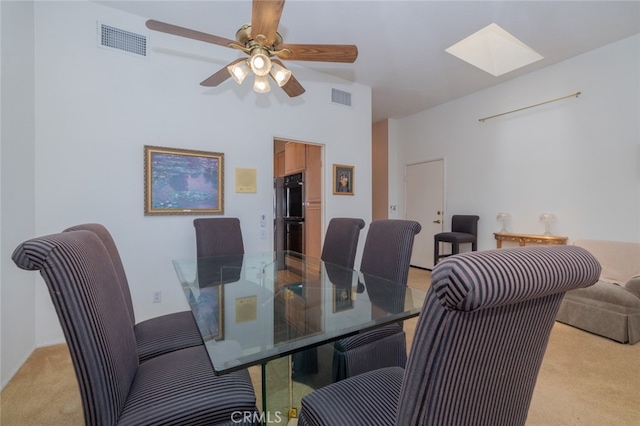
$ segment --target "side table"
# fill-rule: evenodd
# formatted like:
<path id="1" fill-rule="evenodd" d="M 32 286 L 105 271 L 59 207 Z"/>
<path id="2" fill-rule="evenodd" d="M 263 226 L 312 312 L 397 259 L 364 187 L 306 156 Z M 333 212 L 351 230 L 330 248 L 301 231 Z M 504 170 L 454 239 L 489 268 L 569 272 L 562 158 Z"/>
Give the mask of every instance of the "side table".
<path id="1" fill-rule="evenodd" d="M 502 248 L 502 241 L 517 242 L 520 246 L 524 246 L 528 243 L 533 244 L 556 245 L 567 245 L 568 237 L 548 235 L 538 235 L 524 234 L 508 233 L 496 232 L 494 234 L 498 249 Z"/>

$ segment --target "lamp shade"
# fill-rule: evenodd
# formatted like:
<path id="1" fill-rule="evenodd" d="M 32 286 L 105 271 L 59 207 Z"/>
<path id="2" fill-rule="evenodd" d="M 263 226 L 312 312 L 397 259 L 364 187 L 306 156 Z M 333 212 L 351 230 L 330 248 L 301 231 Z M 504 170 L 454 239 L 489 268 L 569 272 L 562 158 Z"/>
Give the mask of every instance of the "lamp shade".
<path id="1" fill-rule="evenodd" d="M 271 61 L 268 55 L 261 51 L 256 49 L 252 53 L 250 61 L 250 65 L 252 70 L 256 76 L 266 76 L 271 69 L 272 65 Z"/>
<path id="2" fill-rule="evenodd" d="M 502 213 L 498 213 L 497 217 L 497 221 L 501 224 L 501 228 L 499 232 L 504 233 L 508 233 L 508 224 L 509 224 L 511 220 L 511 216 L 509 213 L 503 212 Z"/>
<path id="3" fill-rule="evenodd" d="M 551 225 L 555 223 L 557 219 L 554 213 L 542 213 L 540 217 L 540 221 L 542 221 L 545 225 L 545 231 L 544 235 L 552 235 L 551 230 Z"/>
<path id="4" fill-rule="evenodd" d="M 280 87 L 284 86 L 289 80 L 292 74 L 291 71 L 280 65 L 276 63 L 272 63 L 272 68 L 271 66 L 270 74 L 274 79 L 278 85 Z"/>
<path id="5" fill-rule="evenodd" d="M 246 61 L 242 61 L 228 66 L 227 69 L 232 77 L 239 84 L 241 84 L 248 74 L 250 70 L 250 68 Z"/>
<path id="6" fill-rule="evenodd" d="M 253 88 L 255 92 L 260 93 L 266 93 L 270 91 L 270 87 L 267 76 L 261 76 L 257 75 L 256 74 Z"/>

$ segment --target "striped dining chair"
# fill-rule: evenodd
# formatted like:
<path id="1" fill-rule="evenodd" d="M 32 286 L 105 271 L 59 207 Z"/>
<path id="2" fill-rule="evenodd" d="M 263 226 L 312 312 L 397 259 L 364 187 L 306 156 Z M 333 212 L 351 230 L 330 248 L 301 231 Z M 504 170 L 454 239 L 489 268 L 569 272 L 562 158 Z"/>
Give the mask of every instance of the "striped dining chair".
<path id="1" fill-rule="evenodd" d="M 244 254 L 244 247 L 240 221 L 237 217 L 222 217 L 220 218 L 198 218 L 193 220 L 196 238 L 196 250 L 198 258 L 217 256 L 221 256 L 240 255 Z"/>
<path id="2" fill-rule="evenodd" d="M 241 277 L 244 254 L 244 246 L 240 219 L 233 217 L 220 217 L 216 218 L 197 218 L 192 221 L 195 229 L 197 265 L 197 280 L 200 287 L 209 287 L 238 281 Z M 220 268 L 221 264 L 235 266 L 230 268 Z"/>
<path id="3" fill-rule="evenodd" d="M 351 291 L 354 265 L 359 241 L 360 231 L 364 228 L 365 224 L 364 220 L 357 218 L 332 218 L 330 221 L 326 231 L 321 256 L 323 262 L 328 276 L 333 285 L 337 288 Z"/>
<path id="4" fill-rule="evenodd" d="M 258 424 L 255 393 L 248 372 L 244 370 L 220 376 L 215 375 L 206 349 L 201 345 L 173 351 L 156 356 L 143 362 L 139 361 L 135 334 L 115 268 L 107 250 L 96 234 L 86 229 L 34 238 L 24 242 L 15 249 L 11 259 L 23 270 L 38 270 L 46 284 L 66 339 L 78 382 L 84 415 L 84 424 L 90 426 L 205 425 Z"/>
<path id="5" fill-rule="evenodd" d="M 336 289 L 351 291 L 353 274 L 352 270 L 354 265 L 361 230 L 365 225 L 364 220 L 357 218 L 341 218 L 331 218 L 326 231 L 321 256 L 328 278 Z M 304 382 L 308 381 L 308 376 L 319 372 L 318 348 L 311 348 L 292 355 L 293 365 L 292 375 L 296 381 Z M 332 381 L 330 373 L 321 373 L 322 383 L 326 384 Z M 333 346 L 328 347 L 329 358 L 333 356 Z M 324 346 L 319 349 L 324 353 Z"/>
<path id="6" fill-rule="evenodd" d="M 330 221 L 326 231 L 322 250 L 321 259 L 325 262 L 343 266 L 346 268 L 352 269 L 354 265 L 356 255 L 360 232 L 364 228 L 365 224 L 364 220 L 357 218 L 332 218 Z"/>
<path id="7" fill-rule="evenodd" d="M 332 376 L 335 381 L 379 368 L 394 366 L 404 367 L 407 359 L 406 336 L 401 323 L 396 323 L 337 340 L 334 344 L 334 351 Z M 420 232 L 421 226 L 418 222 L 409 220 L 388 220 L 375 220 L 370 224 L 363 250 L 360 269 L 363 273 L 393 281 L 406 286 L 408 279 L 411 257 L 415 235 Z M 371 299 L 375 304 L 385 303 L 388 301 L 375 299 L 376 294 L 368 293 Z"/>
<path id="8" fill-rule="evenodd" d="M 401 426 L 424 425 L 524 425 L 537 377 L 559 306 L 566 291 L 592 285 L 598 280 L 601 266 L 587 250 L 575 246 L 533 247 L 471 252 L 452 256 L 437 265 L 432 272 L 432 281 L 420 315 L 406 368 L 390 367 L 364 373 L 319 389 L 304 397 L 298 424 L 302 426 L 347 424 L 352 425 L 396 425 Z"/>
<path id="9" fill-rule="evenodd" d="M 78 224 L 67 229 L 63 232 L 70 232 L 83 230 L 92 232 L 97 235 L 105 247 L 107 251 L 115 269 L 120 287 L 134 331 L 139 360 L 141 362 L 172 351 L 190 347 L 202 345 L 203 341 L 191 311 L 181 311 L 158 316 L 136 323 L 135 315 L 127 276 L 116 244 L 111 234 L 104 225 L 97 223 Z"/>

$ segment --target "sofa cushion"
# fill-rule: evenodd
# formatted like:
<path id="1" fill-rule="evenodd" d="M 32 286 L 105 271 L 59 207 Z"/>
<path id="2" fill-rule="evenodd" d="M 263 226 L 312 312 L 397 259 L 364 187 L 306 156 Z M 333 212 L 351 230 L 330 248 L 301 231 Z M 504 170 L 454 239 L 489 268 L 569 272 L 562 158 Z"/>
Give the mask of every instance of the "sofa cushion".
<path id="1" fill-rule="evenodd" d="M 640 341 L 640 243 L 594 240 L 577 240 L 573 245 L 585 248 L 595 256 L 602 266 L 602 271 L 598 282 L 592 287 L 567 291 L 556 320 L 620 342 L 633 344 Z"/>
<path id="2" fill-rule="evenodd" d="M 600 280 L 623 285 L 630 279 L 635 276 L 640 275 L 640 244 L 636 243 L 614 241 L 592 240 L 576 240 L 574 245 L 585 248 L 600 262 L 602 269 Z"/>
<path id="3" fill-rule="evenodd" d="M 628 291 L 632 293 L 637 297 L 640 298 L 640 275 L 639 275 L 635 277 L 634 277 L 625 283 L 624 288 Z"/>
<path id="4" fill-rule="evenodd" d="M 585 288 L 579 288 L 566 293 L 565 298 L 570 300 L 583 299 L 593 300 L 623 307 L 640 309 L 640 298 L 631 293 L 621 286 L 603 281 L 599 281 L 591 287 Z"/>

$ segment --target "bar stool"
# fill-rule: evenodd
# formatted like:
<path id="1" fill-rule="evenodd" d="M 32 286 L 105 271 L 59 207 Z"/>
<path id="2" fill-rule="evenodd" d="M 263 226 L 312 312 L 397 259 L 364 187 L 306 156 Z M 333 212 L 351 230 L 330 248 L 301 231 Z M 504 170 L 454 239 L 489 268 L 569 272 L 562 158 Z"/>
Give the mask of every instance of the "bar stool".
<path id="1" fill-rule="evenodd" d="M 459 245 L 462 243 L 472 243 L 472 251 L 477 251 L 477 223 L 480 217 L 476 215 L 452 215 L 452 221 L 451 232 L 445 232 L 439 233 L 434 236 L 434 266 L 437 264 L 440 258 L 447 257 L 459 253 Z M 449 254 L 439 254 L 439 242 L 452 243 L 452 252 Z"/>

